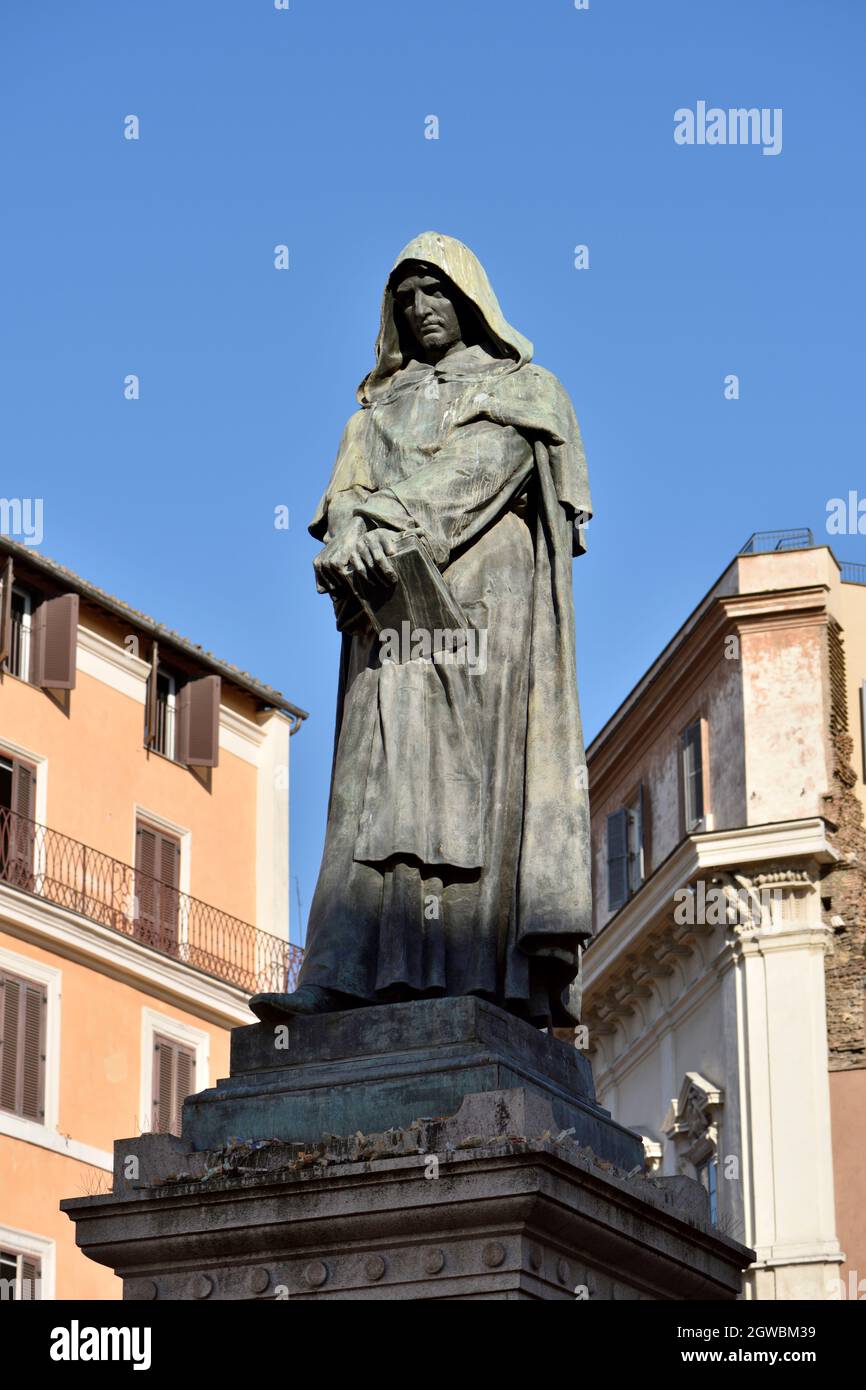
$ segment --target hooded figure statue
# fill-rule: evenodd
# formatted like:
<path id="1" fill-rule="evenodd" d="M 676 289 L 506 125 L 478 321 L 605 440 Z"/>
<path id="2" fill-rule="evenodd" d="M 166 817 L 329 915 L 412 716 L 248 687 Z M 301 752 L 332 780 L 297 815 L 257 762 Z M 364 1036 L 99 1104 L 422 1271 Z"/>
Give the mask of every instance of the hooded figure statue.
<path id="1" fill-rule="evenodd" d="M 314 563 L 320 590 L 330 592 L 343 638 L 330 801 L 323 861 L 309 919 L 305 959 L 294 994 L 257 996 L 252 1007 L 263 1018 L 441 996 L 478 995 L 546 1028 L 577 1021 L 580 952 L 591 931 L 590 845 L 587 781 L 576 681 L 571 555 L 582 553 L 581 526 L 592 515 L 584 455 L 571 401 L 555 377 L 532 363 L 532 344 L 506 322 L 483 268 L 468 247 L 440 233 L 423 233 L 402 250 L 385 286 L 375 365 L 358 390 L 360 408 L 347 423 L 332 475 L 309 529 L 325 545 Z M 396 549 L 413 536 L 436 568 L 467 625 L 467 656 L 422 646 L 393 661 L 357 595 L 362 581 L 393 585 Z"/>

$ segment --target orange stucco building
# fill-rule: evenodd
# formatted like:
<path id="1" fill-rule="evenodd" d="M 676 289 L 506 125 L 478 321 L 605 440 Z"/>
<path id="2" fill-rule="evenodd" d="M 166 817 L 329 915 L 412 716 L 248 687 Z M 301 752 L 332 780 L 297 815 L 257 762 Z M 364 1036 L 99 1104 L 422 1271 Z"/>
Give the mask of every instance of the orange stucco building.
<path id="1" fill-rule="evenodd" d="M 61 1197 L 108 1190 L 114 1139 L 148 1130 L 176 1130 L 182 1098 L 228 1072 L 229 1029 L 251 1020 L 245 1002 L 256 989 L 288 988 L 300 954 L 289 940 L 288 803 L 290 737 L 306 715 L 279 694 L 25 547 L 0 537 L 0 1281 L 4 1297 L 118 1298 L 120 1281 L 76 1251 L 73 1227 L 57 1208 Z"/>

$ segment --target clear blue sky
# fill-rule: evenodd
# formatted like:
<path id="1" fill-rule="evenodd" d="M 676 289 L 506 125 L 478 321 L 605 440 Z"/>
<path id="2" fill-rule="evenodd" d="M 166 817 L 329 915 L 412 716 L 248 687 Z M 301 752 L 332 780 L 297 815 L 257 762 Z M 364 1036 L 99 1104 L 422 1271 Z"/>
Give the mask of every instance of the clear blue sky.
<path id="1" fill-rule="evenodd" d="M 326 480 L 357 382 L 371 364 L 383 276 L 409 237 L 430 227 L 463 238 L 483 259 L 505 311 L 571 392 L 584 430 L 596 511 L 588 555 L 575 566 L 581 696 L 588 736 L 598 729 L 752 530 L 810 524 L 823 538 L 828 498 L 866 489 L 864 464 L 864 60 L 866 7 L 861 0 L 654 0 L 595 0 L 581 13 L 570 0 L 296 1 L 283 13 L 269 0 L 6 1 L 0 22 L 0 138 L 3 144 L 2 494 L 44 498 L 43 552 L 266 680 L 312 712 L 292 747 L 292 855 L 306 913 L 319 864 L 332 740 L 337 647 L 328 601 L 315 594 L 306 524 Z M 673 142 L 674 110 L 697 103 L 783 108 L 783 153 L 767 158 L 758 147 L 680 147 Z M 866 537 L 835 540 L 841 557 L 866 561 Z M 724 400 L 723 377 L 739 374 L 741 399 Z M 273 269 L 275 244 L 290 246 L 291 269 Z M 575 244 L 590 246 L 590 270 L 573 269 Z M 140 375 L 141 399 L 123 399 L 126 374 Z M 291 508 L 289 533 L 272 527 L 277 504 Z M 140 117 L 140 140 L 122 138 L 126 115 Z M 440 140 L 424 139 L 425 116 L 440 118 Z"/>

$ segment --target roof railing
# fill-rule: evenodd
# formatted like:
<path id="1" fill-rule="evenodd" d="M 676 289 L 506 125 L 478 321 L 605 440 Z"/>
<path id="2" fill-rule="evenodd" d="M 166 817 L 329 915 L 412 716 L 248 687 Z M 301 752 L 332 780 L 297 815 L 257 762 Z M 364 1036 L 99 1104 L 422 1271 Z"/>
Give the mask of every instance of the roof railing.
<path id="1" fill-rule="evenodd" d="M 866 564 L 843 561 L 840 564 L 842 582 L 854 584 L 866 585 Z"/>
<path id="2" fill-rule="evenodd" d="M 754 532 L 738 552 L 742 555 L 810 548 L 814 546 L 813 532 L 807 528 L 793 528 L 784 530 Z"/>

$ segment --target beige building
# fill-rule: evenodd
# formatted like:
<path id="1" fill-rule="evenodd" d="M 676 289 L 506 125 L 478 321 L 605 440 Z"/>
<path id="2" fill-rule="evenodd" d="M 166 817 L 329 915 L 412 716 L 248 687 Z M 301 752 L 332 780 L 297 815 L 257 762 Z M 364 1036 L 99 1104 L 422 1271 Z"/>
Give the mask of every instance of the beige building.
<path id="1" fill-rule="evenodd" d="M 584 1012 L 599 1098 L 618 1120 L 642 1133 L 651 1166 L 665 1175 L 684 1171 L 705 1183 L 720 1227 L 758 1252 L 747 1278 L 746 1297 L 823 1299 L 866 1295 L 866 1039 L 864 1035 L 864 941 L 866 937 L 866 854 L 863 715 L 866 684 L 866 566 L 844 565 L 805 532 L 753 536 L 588 748 L 594 863 L 595 935 L 585 957 Z"/>
<path id="2" fill-rule="evenodd" d="M 279 694 L 23 546 L 0 537 L 0 1282 L 0 1297 L 110 1298 L 120 1296 L 119 1280 L 77 1252 L 72 1224 L 57 1210 L 60 1198 L 108 1190 L 114 1139 L 150 1130 L 177 1131 L 182 1098 L 228 1072 L 229 1029 L 252 1020 L 245 1002 L 256 990 L 290 988 L 300 955 L 289 939 L 288 799 L 290 738 L 305 715 Z"/>

